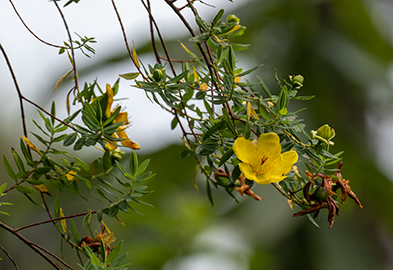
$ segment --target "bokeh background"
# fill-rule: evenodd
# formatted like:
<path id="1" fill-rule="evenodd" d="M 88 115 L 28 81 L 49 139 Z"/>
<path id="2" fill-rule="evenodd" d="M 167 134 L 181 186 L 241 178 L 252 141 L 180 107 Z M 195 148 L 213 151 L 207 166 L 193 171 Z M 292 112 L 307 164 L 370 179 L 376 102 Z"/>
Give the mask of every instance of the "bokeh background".
<path id="1" fill-rule="evenodd" d="M 388 0 L 236 0 L 232 3 L 224 0 L 211 3 L 215 8 L 196 2 L 202 17 L 209 21 L 220 8 L 226 9 L 225 17 L 234 12 L 248 29 L 241 42 L 251 44 L 251 49 L 237 53 L 241 66 L 247 68 L 264 63 L 257 73 L 274 89 L 273 73 L 275 68 L 281 78 L 300 73 L 306 78 L 301 94 L 317 96 L 312 100 L 297 106 L 308 108 L 302 114 L 310 131 L 328 122 L 336 130 L 335 149 L 345 151 L 343 172 L 365 208 L 360 210 L 351 200 L 340 206 L 340 214 L 332 229 L 328 229 L 327 214 L 323 213 L 317 218 L 320 228 L 315 227 L 306 217 L 291 218 L 293 213 L 286 201 L 271 186 L 258 186 L 255 191 L 265 199 L 259 203 L 245 197 L 238 205 L 222 191 L 214 191 L 215 206 L 211 208 L 203 188 L 203 180 L 199 182 L 200 190 L 196 191 L 193 185 L 196 164 L 192 159 L 181 159 L 180 131 L 170 131 L 170 117 L 156 105 L 148 102 L 142 92 L 130 87 L 129 82 L 121 81 L 120 94 L 129 100 L 123 101 L 132 117 L 131 137 L 141 145 L 140 159 L 151 158 L 151 169 L 158 175 L 148 184 L 155 192 L 144 198 L 155 207 L 135 206 L 145 217 L 133 213 L 121 217 L 127 226 L 114 222 L 108 222 L 118 240 L 126 239 L 123 251 L 130 252 L 126 260 L 131 263 L 130 269 L 145 270 L 222 270 L 297 269 L 393 269 L 393 163 L 391 158 L 393 129 L 393 2 Z M 43 45 L 28 33 L 13 11 L 7 0 L 0 3 L 0 41 L 7 52 L 23 93 L 47 109 L 52 100 L 56 99 L 59 116 L 65 116 L 65 95 L 72 82 L 67 82 L 54 94 L 54 84 L 69 68 L 66 57 L 57 55 L 57 50 Z M 119 74 L 134 71 L 125 50 L 117 20 L 109 2 L 85 0 L 64 10 L 72 32 L 88 36 L 95 36 L 97 53 L 91 59 L 78 55 L 77 61 L 81 82 L 97 79 L 100 84 L 113 83 Z M 4 60 L 0 61 L 1 151 L 10 157 L 10 146 L 18 146 L 22 132 L 16 92 Z M 52 3 L 45 1 L 19 1 L 14 3 L 27 23 L 39 37 L 54 43 L 60 43 L 67 38 L 59 16 Z M 130 39 L 134 40 L 140 57 L 144 63 L 154 63 L 149 42 L 147 15 L 137 1 L 119 1 L 118 5 Z M 184 54 L 177 40 L 187 41 L 188 36 L 181 23 L 162 1 L 153 1 L 153 10 L 174 58 Z M 31 222 L 46 219 L 39 207 L 35 207 L 25 198 L 16 194 L 7 194 L 6 199 L 16 205 L 8 209 L 12 216 L 0 216 L 1 221 L 16 227 Z M 0 230 L 0 242 L 18 262 L 21 269 L 50 269 L 45 262 L 11 235 Z M 23 234 L 49 248 L 60 251 L 60 241 L 49 225 L 42 227 L 40 232 L 25 230 Z M 0 269 L 13 269 L 5 255 L 1 253 Z M 81 207 L 71 195 L 69 201 L 63 201 L 71 210 Z M 37 115 L 35 108 L 28 107 L 28 122 Z M 1 183 L 9 181 L 5 169 L 0 167 Z M 87 162 L 94 151 L 83 151 L 82 156 Z M 75 257 L 75 252 L 64 250 L 65 259 Z M 187 18 L 192 21 L 191 12 Z"/>

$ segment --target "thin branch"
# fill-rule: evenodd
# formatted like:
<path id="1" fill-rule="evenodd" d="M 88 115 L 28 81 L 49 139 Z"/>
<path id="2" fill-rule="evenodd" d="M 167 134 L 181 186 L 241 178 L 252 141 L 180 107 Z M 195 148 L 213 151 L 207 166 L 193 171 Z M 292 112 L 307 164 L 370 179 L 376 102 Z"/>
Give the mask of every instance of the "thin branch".
<path id="1" fill-rule="evenodd" d="M 130 57 L 138 71 L 146 81 L 147 80 L 149 79 L 144 75 L 140 69 L 139 64 L 138 62 L 137 64 L 137 59 L 134 59 L 133 54 L 129 46 L 128 40 L 126 34 L 125 29 L 116 5 L 114 1 L 115 0 L 111 0 L 112 4 L 118 19 L 120 25 L 127 51 L 128 51 Z"/>
<path id="2" fill-rule="evenodd" d="M 55 218 L 44 221 L 39 222 L 31 224 L 15 229 L 15 232 L 22 230 L 40 225 L 57 221 L 65 219 L 76 218 L 74 217 L 84 216 L 88 214 L 94 214 L 99 211 L 96 210 L 94 211 L 90 211 L 82 213 L 75 214 L 67 216 Z"/>
<path id="3" fill-rule="evenodd" d="M 176 72 L 173 65 L 163 38 L 156 22 L 151 12 L 151 8 L 146 6 L 146 5 L 143 0 L 142 1 L 142 3 L 149 14 L 150 22 L 152 22 L 154 25 L 157 31 L 157 33 L 161 42 L 161 46 L 162 45 L 166 56 L 167 56 L 169 64 L 171 68 L 173 75 L 176 76 Z M 152 40 L 154 40 L 154 36 L 153 35 Z M 155 51 L 157 54 L 159 53 Z"/>
<path id="4" fill-rule="evenodd" d="M 65 125 L 73 130 L 77 132 L 78 130 L 74 127 L 68 123 L 58 118 L 49 112 L 47 111 L 39 105 L 23 96 L 22 95 L 22 99 L 36 107 L 41 111 L 49 116 L 53 118 L 59 122 Z"/>
<path id="5" fill-rule="evenodd" d="M 66 47 L 50 43 L 42 39 L 38 36 L 29 28 L 20 15 L 12 1 L 13 0 L 9 0 L 9 1 L 13 8 L 16 14 L 17 15 L 24 26 L 36 39 L 45 44 L 52 47 L 60 48 L 64 48 Z"/>
<path id="6" fill-rule="evenodd" d="M 11 261 L 13 264 L 15 268 L 15 269 L 19 270 L 19 269 L 16 263 L 9 253 L 0 245 L 0 248 Z"/>
<path id="7" fill-rule="evenodd" d="M 75 270 L 74 268 L 69 265 L 64 261 L 56 255 L 48 250 L 39 245 L 35 243 L 32 243 L 32 245 L 33 245 L 40 249 L 44 252 L 46 253 L 54 258 L 66 267 L 70 269 Z"/>
<path id="8" fill-rule="evenodd" d="M 13 71 L 13 69 L 6 53 L 0 42 L 0 49 L 5 59 L 10 72 L 16 89 L 18 95 L 20 107 L 22 121 L 23 133 L 26 138 L 27 136 L 27 130 L 26 126 L 24 109 L 23 104 L 23 96 L 20 90 L 19 86 L 17 82 L 16 77 Z"/>
<path id="9" fill-rule="evenodd" d="M 5 224 L 0 221 L 0 227 L 1 227 L 6 230 L 13 234 L 23 242 L 37 253 L 50 264 L 56 269 L 61 270 L 62 270 L 60 266 L 50 258 L 44 253 L 43 252 L 44 248 L 42 247 L 39 248 L 37 247 L 38 245 L 30 241 L 26 238 L 20 234 L 14 229 Z M 72 269 L 74 268 L 69 268 Z"/>
<path id="10" fill-rule="evenodd" d="M 79 93 L 78 77 L 75 61 L 75 55 L 72 38 L 71 35 L 68 25 L 63 13 L 60 8 L 56 1 L 53 1 L 63 21 L 69 39 L 71 52 L 72 64 L 74 76 L 75 86 L 75 88 Z"/>
<path id="11" fill-rule="evenodd" d="M 153 19 L 154 19 L 151 13 L 151 5 L 150 0 L 147 0 L 147 9 L 149 13 L 149 22 L 150 32 L 152 44 L 153 49 L 156 59 L 157 63 L 161 64 L 161 60 L 158 52 L 157 47 L 154 36 Z M 143 0 L 142 3 L 144 4 Z"/>

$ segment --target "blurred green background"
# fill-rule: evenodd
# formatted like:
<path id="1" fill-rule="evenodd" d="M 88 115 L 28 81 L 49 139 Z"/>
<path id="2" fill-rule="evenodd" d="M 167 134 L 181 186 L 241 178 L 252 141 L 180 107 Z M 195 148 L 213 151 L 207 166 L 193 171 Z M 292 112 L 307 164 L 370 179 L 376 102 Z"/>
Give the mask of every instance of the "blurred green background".
<path id="1" fill-rule="evenodd" d="M 254 190 L 265 199 L 261 203 L 245 197 L 238 205 L 221 190 L 214 191 L 215 206 L 211 207 L 204 191 L 203 179 L 198 180 L 199 192 L 192 186 L 196 167 L 193 159 L 180 159 L 181 145 L 172 145 L 142 157 L 151 159 L 151 169 L 158 175 L 150 181 L 149 187 L 156 191 L 144 198 L 155 207 L 136 206 L 146 217 L 132 213 L 121 217 L 127 227 L 115 222 L 107 222 L 118 240 L 126 239 L 123 251 L 129 252 L 127 259 L 131 263 L 130 270 L 193 270 L 328 269 L 393 269 L 393 207 L 392 162 L 388 154 L 393 150 L 391 140 L 386 134 L 392 133 L 393 63 L 392 5 L 391 1 L 373 0 L 256 0 L 247 2 L 233 11 L 247 28 L 246 34 L 240 42 L 251 44 L 251 49 L 236 53 L 241 65 L 248 69 L 260 63 L 265 65 L 256 72 L 274 89 L 275 84 L 273 74 L 275 67 L 281 79 L 291 75 L 301 74 L 306 78 L 301 94 L 317 96 L 311 101 L 294 105 L 309 108 L 301 114 L 306 120 L 307 130 L 316 129 L 327 122 L 336 130 L 335 149 L 345 151 L 343 173 L 365 208 L 359 209 L 351 199 L 340 207 L 340 214 L 332 229 L 328 229 L 327 213 L 323 212 L 317 220 L 321 228 L 316 227 L 305 217 L 292 218 L 293 213 L 286 201 L 270 186 L 259 186 Z M 50 269 L 43 260 L 39 259 L 14 237 L 0 230 L 0 241 L 20 264 L 20 269 Z M 1 220 L 11 225 L 21 224 L 25 221 L 38 221 L 46 219 L 22 197 L 23 205 L 13 206 L 11 218 L 2 216 Z M 26 231 L 26 235 L 48 247 L 59 248 L 59 241 L 49 225 L 42 227 L 44 235 Z M 104 61 L 84 68 L 81 72 L 92 72 L 110 63 L 121 63 L 127 59 L 126 55 L 113 54 Z M 176 40 L 188 38 L 180 35 L 168 41 L 174 58 L 180 49 Z M 1 253 L 0 269 L 12 269 L 7 259 Z M 2 144 L 3 153 L 10 148 L 5 137 Z M 76 253 L 65 251 L 65 258 L 71 258 Z M 70 208 L 79 207 L 70 200 Z M 5 171 L 2 167 L 1 171 L 4 179 Z"/>

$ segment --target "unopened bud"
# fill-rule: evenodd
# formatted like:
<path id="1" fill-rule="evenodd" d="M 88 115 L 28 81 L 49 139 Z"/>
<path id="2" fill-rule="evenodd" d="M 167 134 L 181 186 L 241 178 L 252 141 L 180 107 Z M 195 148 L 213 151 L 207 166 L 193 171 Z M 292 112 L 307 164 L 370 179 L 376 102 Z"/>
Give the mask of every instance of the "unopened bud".
<path id="1" fill-rule="evenodd" d="M 332 128 L 327 124 L 326 124 L 322 126 L 316 131 L 312 130 L 311 132 L 312 138 L 313 138 L 317 139 L 327 144 L 333 145 L 335 144 L 331 141 L 330 141 L 334 136 L 335 138 L 335 130 Z"/>
<path id="2" fill-rule="evenodd" d="M 155 69 L 153 73 L 153 79 L 157 82 L 161 81 L 161 80 L 165 75 L 166 71 L 165 73 L 165 69 Z"/>
<path id="3" fill-rule="evenodd" d="M 302 75 L 294 75 L 290 76 L 290 79 L 295 89 L 300 88 L 303 86 L 304 78 Z"/>
<path id="4" fill-rule="evenodd" d="M 239 24 L 240 20 L 236 15 L 232 14 L 230 14 L 227 18 L 227 22 L 229 23 L 233 23 L 233 22 L 237 24 Z"/>
<path id="5" fill-rule="evenodd" d="M 111 157 L 112 161 L 116 161 L 115 160 L 119 161 L 123 158 L 122 157 L 125 153 L 118 149 L 114 149 L 111 153 Z"/>

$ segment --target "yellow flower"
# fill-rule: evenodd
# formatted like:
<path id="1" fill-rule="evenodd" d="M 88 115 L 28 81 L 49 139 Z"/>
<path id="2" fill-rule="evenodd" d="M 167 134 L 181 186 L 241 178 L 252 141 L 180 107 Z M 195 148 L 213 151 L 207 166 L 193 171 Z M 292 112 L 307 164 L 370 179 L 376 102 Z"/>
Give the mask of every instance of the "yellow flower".
<path id="1" fill-rule="evenodd" d="M 136 143 L 130 140 L 128 136 L 125 131 L 125 130 L 130 123 L 128 120 L 128 113 L 126 112 L 120 112 L 113 121 L 112 123 L 114 124 L 116 123 L 123 122 L 123 123 L 112 136 L 113 137 L 117 137 L 121 139 L 121 144 L 126 147 L 128 147 L 132 149 L 140 149 L 139 145 Z M 106 84 L 106 92 L 108 99 L 107 105 L 105 113 L 106 117 L 110 117 L 110 115 L 117 109 L 115 108 L 112 112 L 111 109 L 113 101 L 113 91 L 109 84 Z M 114 141 L 108 141 L 106 145 L 111 151 L 117 148 L 116 142 Z"/>
<path id="2" fill-rule="evenodd" d="M 75 174 L 76 176 L 77 172 L 70 170 L 72 171 L 70 171 L 67 173 L 65 175 L 68 181 L 73 181 L 75 178 Z"/>
<path id="3" fill-rule="evenodd" d="M 233 150 L 236 156 L 243 162 L 238 165 L 245 177 L 262 185 L 281 181 L 286 178 L 286 174 L 288 174 L 298 159 L 297 153 L 293 150 L 281 153 L 281 147 L 278 135 L 274 133 L 268 133 L 260 135 L 255 146 L 252 142 L 242 137 L 238 138 L 233 145 Z"/>

